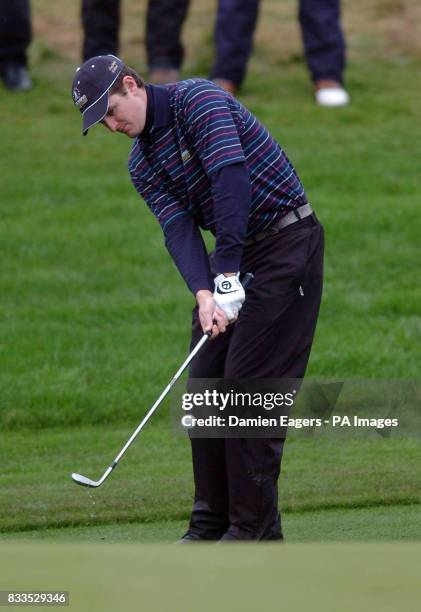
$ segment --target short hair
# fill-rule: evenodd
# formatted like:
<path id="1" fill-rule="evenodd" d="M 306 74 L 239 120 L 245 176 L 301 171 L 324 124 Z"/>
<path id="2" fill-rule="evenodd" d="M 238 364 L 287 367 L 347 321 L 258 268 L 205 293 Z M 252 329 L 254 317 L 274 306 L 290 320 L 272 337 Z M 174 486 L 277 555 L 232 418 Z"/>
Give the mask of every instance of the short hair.
<path id="1" fill-rule="evenodd" d="M 145 84 L 144 80 L 140 76 L 135 70 L 125 65 L 117 79 L 112 86 L 109 91 L 109 95 L 116 94 L 124 94 L 124 89 L 123 80 L 125 76 L 130 76 L 134 79 L 136 83 L 139 88 L 143 88 Z"/>

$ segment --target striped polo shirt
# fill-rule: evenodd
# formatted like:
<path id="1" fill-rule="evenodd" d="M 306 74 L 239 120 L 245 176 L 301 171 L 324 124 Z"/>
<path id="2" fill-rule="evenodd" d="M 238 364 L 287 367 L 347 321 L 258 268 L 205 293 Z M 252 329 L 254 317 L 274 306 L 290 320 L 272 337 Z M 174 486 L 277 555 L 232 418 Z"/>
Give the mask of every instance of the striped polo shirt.
<path id="1" fill-rule="evenodd" d="M 129 173 L 134 186 L 158 220 L 164 233 L 167 247 L 191 290 L 195 293 L 198 289 L 213 288 L 205 249 L 198 227 L 216 234 L 216 256 L 218 256 L 218 219 L 214 204 L 213 179 L 224 169 L 226 182 L 228 166 L 244 165 L 248 172 L 250 192 L 249 198 L 240 198 L 241 188 L 235 196 L 235 185 L 230 188 L 234 194 L 226 205 L 233 208 L 232 222 L 223 231 L 228 232 L 238 216 L 245 216 L 244 228 L 239 232 L 241 242 L 266 229 L 292 209 L 308 202 L 302 185 L 291 163 L 282 149 L 256 117 L 237 100 L 211 82 L 201 79 L 190 79 L 162 87 L 148 85 L 148 100 L 152 93 L 154 110 L 153 123 L 147 135 L 141 134 L 134 142 L 129 159 Z M 234 256 L 224 255 L 226 265 L 233 266 L 220 271 L 238 271 L 241 255 L 237 248 Z"/>

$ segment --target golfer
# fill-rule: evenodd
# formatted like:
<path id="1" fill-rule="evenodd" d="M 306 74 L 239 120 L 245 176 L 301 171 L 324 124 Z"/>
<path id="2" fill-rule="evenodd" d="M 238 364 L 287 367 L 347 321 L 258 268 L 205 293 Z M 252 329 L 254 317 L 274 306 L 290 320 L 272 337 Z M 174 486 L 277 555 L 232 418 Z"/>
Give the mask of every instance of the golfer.
<path id="1" fill-rule="evenodd" d="M 192 328 L 192 346 L 208 331 L 213 339 L 191 364 L 190 376 L 194 378 L 303 378 L 309 357 L 321 301 L 323 264 L 323 232 L 294 168 L 281 147 L 253 114 L 228 93 L 207 80 L 191 79 L 163 86 L 146 85 L 139 75 L 116 57 L 108 55 L 91 58 L 77 69 L 72 88 L 73 101 L 83 115 L 83 133 L 98 123 L 133 140 L 128 166 L 132 183 L 160 224 L 167 248 L 186 284 L 196 299 Z M 188 530 L 181 541 L 282 540 L 277 485 L 284 442 L 282 438 L 243 438 L 191 439 L 195 490 L 193 509 Z M 199 229 L 210 231 L 215 237 L 215 250 L 209 257 Z M 240 273 L 254 273 L 245 299 Z"/>

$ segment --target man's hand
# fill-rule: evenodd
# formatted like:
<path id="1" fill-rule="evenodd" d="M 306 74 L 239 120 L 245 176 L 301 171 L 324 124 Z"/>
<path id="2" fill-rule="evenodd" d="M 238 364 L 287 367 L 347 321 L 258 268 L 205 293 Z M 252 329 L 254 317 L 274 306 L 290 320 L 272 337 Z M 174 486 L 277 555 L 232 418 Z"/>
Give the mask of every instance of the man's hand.
<path id="1" fill-rule="evenodd" d="M 211 332 L 213 338 L 226 331 L 226 328 L 229 323 L 226 315 L 224 311 L 217 307 L 211 292 L 207 290 L 201 290 L 197 292 L 196 297 L 199 308 L 199 317 L 204 333 Z"/>
<path id="2" fill-rule="evenodd" d="M 245 299 L 245 294 L 244 289 L 239 279 L 239 274 L 227 276 L 223 274 L 219 274 L 215 279 L 215 289 L 213 297 L 218 307 L 225 312 L 227 319 L 231 322 L 237 318 L 240 310 Z"/>

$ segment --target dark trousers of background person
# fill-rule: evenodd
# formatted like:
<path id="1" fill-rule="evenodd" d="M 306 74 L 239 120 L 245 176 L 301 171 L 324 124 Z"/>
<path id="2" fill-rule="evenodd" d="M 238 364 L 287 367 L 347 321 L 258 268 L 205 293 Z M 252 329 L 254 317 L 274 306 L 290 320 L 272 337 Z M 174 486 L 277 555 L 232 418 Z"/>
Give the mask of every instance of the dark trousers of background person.
<path id="1" fill-rule="evenodd" d="M 303 40 L 305 56 L 313 81 L 326 80 L 343 81 L 343 73 L 345 66 L 345 43 L 340 21 L 340 0 L 299 0 L 299 19 Z M 210 77 L 229 80 L 239 87 L 244 79 L 253 44 L 253 36 L 257 22 L 260 0 L 219 0 L 215 28 L 215 58 Z M 181 27 L 188 10 L 189 0 L 151 0 L 148 7 L 147 30 L 147 50 L 149 66 L 168 67 L 179 68 L 183 57 L 183 48 L 181 42 Z"/>
<path id="2" fill-rule="evenodd" d="M 181 29 L 186 16 L 189 4 L 189 0 L 149 0 L 147 8 L 146 27 L 146 43 L 147 59 L 149 68 L 179 68 L 183 62 L 184 50 L 181 41 Z M 121 0 L 82 0 L 82 22 L 84 33 L 83 48 L 82 52 L 84 61 L 94 56 L 111 53 L 117 55 L 119 51 L 119 30 L 121 19 Z"/>
<path id="3" fill-rule="evenodd" d="M 26 67 L 28 63 L 27 51 L 31 40 L 31 30 L 30 9 L 29 0 L 14 0 L 1 3 L 0 26 L 0 64 L 12 63 L 21 65 Z"/>
<path id="4" fill-rule="evenodd" d="M 254 0 L 217 0 L 217 15 L 215 27 L 215 40 L 216 52 L 214 65 L 211 74 L 211 78 L 226 78 L 237 84 L 243 80 L 248 59 L 252 50 L 252 40 L 257 18 L 259 1 Z M 180 68 L 184 57 L 184 49 L 181 39 L 182 26 L 188 12 L 190 0 L 149 0 L 146 27 L 147 62 L 150 69 L 159 68 Z"/>
<path id="5" fill-rule="evenodd" d="M 299 17 L 304 47 L 305 56 L 313 81 L 325 80 L 332 80 L 342 82 L 345 65 L 345 43 L 340 23 L 340 0 L 299 0 Z M 219 2 L 215 33 L 216 55 L 210 78 L 219 78 L 228 80 L 239 86 L 243 81 L 246 71 L 247 63 L 251 53 L 253 36 L 257 21 L 260 0 L 225 0 Z"/>
<path id="6" fill-rule="evenodd" d="M 148 4 L 146 24 L 146 47 L 148 68 L 151 70 L 164 68 L 165 69 L 180 69 L 184 58 L 184 48 L 181 39 L 181 34 L 182 26 L 187 14 L 189 6 L 189 0 L 149 0 Z"/>
<path id="7" fill-rule="evenodd" d="M 299 0 L 299 20 L 303 39 L 305 56 L 313 81 L 326 80 L 342 82 L 345 65 L 345 43 L 340 22 L 340 0 Z M 239 86 L 244 79 L 248 62 L 253 46 L 253 36 L 257 23 L 260 0 L 219 0 L 215 28 L 215 59 L 210 75 L 211 79 L 225 79 Z M 180 68 L 183 57 L 183 47 L 181 41 L 181 28 L 189 6 L 189 0 L 150 0 L 148 7 L 146 42 L 149 67 L 170 68 Z"/>
<path id="8" fill-rule="evenodd" d="M 332 80 L 342 83 L 345 66 L 345 42 L 340 21 L 340 0 L 300 0 L 299 7 L 299 18 L 303 39 L 305 56 L 313 81 L 324 80 Z"/>
<path id="9" fill-rule="evenodd" d="M 300 379 L 304 377 L 316 326 L 322 290 L 324 237 L 322 228 L 314 214 L 281 230 L 278 234 L 245 247 L 241 264 L 241 272 L 253 272 L 254 278 L 246 292 L 247 296 L 238 321 L 223 334 L 207 344 L 190 365 L 190 378 L 269 378 Z M 282 538 L 277 485 L 283 449 L 284 439 L 278 438 L 227 439 L 191 438 L 195 493 L 189 532 L 203 539 L 218 540 L 225 534 L 224 539 L 276 540 Z M 203 334 L 195 309 L 193 313 L 192 348 Z"/>
<path id="10" fill-rule="evenodd" d="M 215 40 L 216 52 L 214 65 L 211 74 L 211 78 L 224 78 L 238 84 L 243 80 L 248 59 L 252 50 L 253 34 L 257 20 L 259 2 L 255 0 L 218 0 L 217 5 L 217 15 L 215 29 Z M 184 57 L 184 50 L 181 38 L 181 29 L 189 8 L 190 0 L 150 0 L 148 4 L 146 31 L 147 62 L 150 69 L 161 68 L 180 68 Z"/>
<path id="11" fill-rule="evenodd" d="M 303 39 L 305 56 L 313 81 L 325 79 L 342 82 L 345 63 L 345 44 L 340 22 L 340 0 L 299 0 L 299 18 Z M 211 78 L 227 79 L 239 87 L 244 79 L 253 43 L 253 36 L 257 21 L 260 0 L 219 0 L 215 29 L 215 42 L 216 52 L 215 59 L 211 72 Z M 147 9 L 146 30 L 147 59 L 149 68 L 180 68 L 184 54 L 181 38 L 181 29 L 189 7 L 189 0 L 149 0 Z M 118 36 L 120 21 L 120 0 L 82 0 L 82 20 L 84 31 L 83 60 L 95 55 L 107 53 L 118 54 Z"/>
<path id="12" fill-rule="evenodd" d="M 81 16 L 84 34 L 82 54 L 84 62 L 93 56 L 100 55 L 112 54 L 117 55 L 119 51 L 119 39 L 120 17 L 121 8 L 120 4 L 120 0 L 82 0 Z"/>

